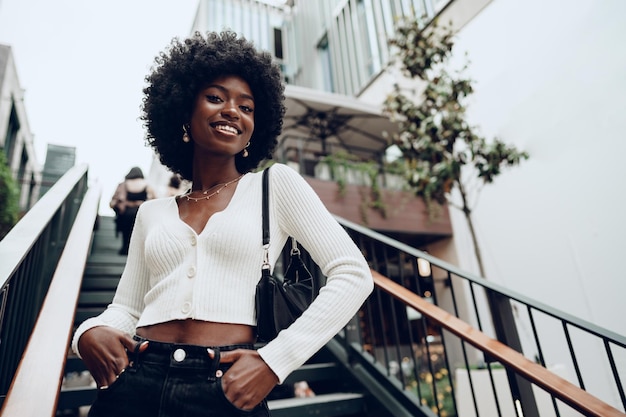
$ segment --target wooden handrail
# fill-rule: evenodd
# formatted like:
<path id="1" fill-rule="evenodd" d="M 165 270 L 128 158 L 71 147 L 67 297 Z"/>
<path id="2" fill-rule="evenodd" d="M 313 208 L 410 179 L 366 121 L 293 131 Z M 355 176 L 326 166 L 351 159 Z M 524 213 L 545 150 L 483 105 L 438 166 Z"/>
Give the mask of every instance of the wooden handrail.
<path id="1" fill-rule="evenodd" d="M 34 328 L 0 413 L 0 417 L 38 417 L 55 415 L 69 343 L 78 296 L 95 223 L 100 196 L 100 187 L 89 189 L 84 198 L 68 238 Z"/>
<path id="2" fill-rule="evenodd" d="M 439 325 L 497 360 L 531 382 L 542 388 L 573 408 L 587 416 L 602 417 L 625 417 L 625 414 L 557 375 L 551 372 L 544 367 L 528 359 L 520 353 L 492 338 L 439 307 L 425 300 L 409 290 L 377 272 L 372 270 L 373 275 L 376 286 L 413 308 Z"/>
<path id="3" fill-rule="evenodd" d="M 0 266 L 0 288 L 9 279 L 33 246 L 42 232 L 58 210 L 63 204 L 68 195 L 80 180 L 87 174 L 88 164 L 80 164 L 69 169 L 39 200 L 9 232 L 0 242 L 0 252 L 3 257 Z"/>

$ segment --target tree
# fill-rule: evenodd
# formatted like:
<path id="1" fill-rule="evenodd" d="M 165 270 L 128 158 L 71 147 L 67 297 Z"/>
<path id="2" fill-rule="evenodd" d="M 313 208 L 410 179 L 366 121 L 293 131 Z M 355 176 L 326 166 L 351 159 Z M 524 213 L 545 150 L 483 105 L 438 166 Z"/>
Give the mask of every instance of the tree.
<path id="1" fill-rule="evenodd" d="M 453 46 L 453 33 L 450 27 L 440 28 L 434 20 L 428 28 L 419 20 L 401 21 L 397 27 L 396 36 L 390 43 L 397 51 L 395 57 L 403 72 L 417 87 L 410 90 L 397 85 L 384 103 L 384 110 L 391 118 L 399 123 L 400 129 L 391 139 L 401 152 L 406 165 L 406 179 L 417 195 L 423 197 L 432 214 L 437 205 L 446 203 L 461 210 L 465 215 L 473 243 L 480 274 L 485 276 L 482 258 L 472 218 L 472 207 L 473 187 L 477 185 L 476 192 L 485 185 L 494 181 L 504 167 L 517 165 L 529 155 L 496 138 L 489 142 L 477 133 L 477 128 L 469 125 L 466 119 L 466 100 L 473 93 L 472 80 L 462 77 L 467 65 L 455 74 L 448 73 L 446 66 L 451 55 Z M 451 194 L 456 187 L 462 200 L 460 205 L 453 200 Z"/>
<path id="2" fill-rule="evenodd" d="M 1 241 L 4 237 L 15 224 L 17 222 L 19 209 L 18 202 L 18 188 L 11 174 L 11 171 L 7 163 L 4 152 L 0 148 L 0 239 Z"/>

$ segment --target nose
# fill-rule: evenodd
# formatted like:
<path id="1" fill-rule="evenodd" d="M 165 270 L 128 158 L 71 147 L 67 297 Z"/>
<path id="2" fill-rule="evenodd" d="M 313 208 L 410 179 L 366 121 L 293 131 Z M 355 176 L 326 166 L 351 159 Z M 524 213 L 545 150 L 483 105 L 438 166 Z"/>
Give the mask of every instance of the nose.
<path id="1" fill-rule="evenodd" d="M 238 119 L 239 117 L 239 113 L 238 113 L 236 105 L 232 103 L 226 102 L 221 112 L 223 116 L 232 119 Z"/>

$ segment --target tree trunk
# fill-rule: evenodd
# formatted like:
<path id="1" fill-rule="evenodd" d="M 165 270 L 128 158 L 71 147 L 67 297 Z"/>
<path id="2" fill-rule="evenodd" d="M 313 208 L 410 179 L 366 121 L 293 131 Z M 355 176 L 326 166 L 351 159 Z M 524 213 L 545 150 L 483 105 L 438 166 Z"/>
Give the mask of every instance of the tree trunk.
<path id="1" fill-rule="evenodd" d="M 482 255 L 479 247 L 475 230 L 473 224 L 470 211 L 464 211 L 464 212 L 468 225 L 472 239 L 473 244 L 476 258 L 478 264 L 480 276 L 486 279 L 486 276 L 482 260 Z"/>
<path id="2" fill-rule="evenodd" d="M 474 251 L 479 270 L 479 273 L 482 278 L 486 278 L 485 270 L 483 265 L 482 256 L 478 242 L 471 215 L 471 210 L 468 206 L 467 201 L 466 194 L 462 185 L 463 184 L 458 184 L 462 199 L 463 204 L 462 209 L 463 212 L 467 221 L 474 248 Z"/>
<path id="3" fill-rule="evenodd" d="M 511 302 L 508 298 L 500 295 L 495 292 L 485 289 L 492 322 L 498 340 L 519 352 L 523 353 L 521 342 L 517 330 L 515 316 Z M 531 384 L 526 380 L 507 370 L 507 375 L 514 399 L 522 402 L 524 408 L 523 415 L 532 416 L 539 416 L 535 399 Z M 462 197 L 463 205 L 462 210 L 465 215 L 473 242 L 475 254 L 481 277 L 486 279 L 482 258 L 476 234 L 471 216 L 471 210 L 468 206 L 465 192 L 463 186 L 459 183 L 459 189 Z"/>

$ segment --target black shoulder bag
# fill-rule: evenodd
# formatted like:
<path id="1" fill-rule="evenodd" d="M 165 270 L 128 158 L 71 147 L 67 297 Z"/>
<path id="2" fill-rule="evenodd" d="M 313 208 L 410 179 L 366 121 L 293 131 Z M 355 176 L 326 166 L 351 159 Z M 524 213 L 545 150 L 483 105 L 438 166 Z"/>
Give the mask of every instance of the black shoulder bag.
<path id="1" fill-rule="evenodd" d="M 318 289 L 311 274 L 302 261 L 296 240 L 292 238 L 292 247 L 290 255 L 290 260 L 282 281 L 271 274 L 269 260 L 270 229 L 269 224 L 269 168 L 265 168 L 263 175 L 262 227 L 263 235 L 264 257 L 262 267 L 262 276 L 256 288 L 257 341 L 262 342 L 268 342 L 275 338 L 280 331 L 293 323 L 313 301 L 317 294 Z"/>

